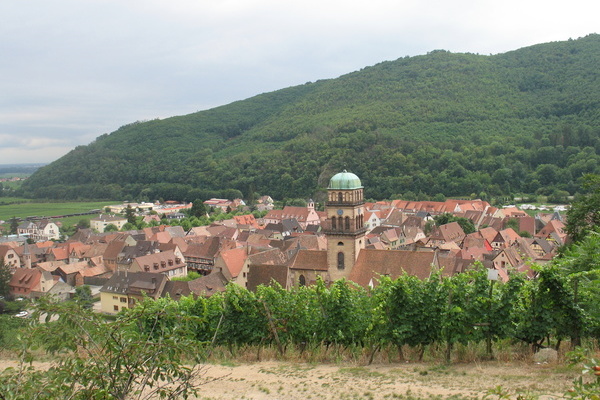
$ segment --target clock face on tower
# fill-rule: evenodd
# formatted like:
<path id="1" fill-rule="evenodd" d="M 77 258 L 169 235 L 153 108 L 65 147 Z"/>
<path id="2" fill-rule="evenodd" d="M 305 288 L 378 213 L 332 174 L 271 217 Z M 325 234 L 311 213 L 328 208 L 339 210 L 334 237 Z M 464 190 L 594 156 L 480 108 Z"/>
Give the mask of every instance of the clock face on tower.
<path id="1" fill-rule="evenodd" d="M 337 214 L 341 216 L 343 214 L 343 210 L 342 209 L 338 209 L 337 212 Z"/>

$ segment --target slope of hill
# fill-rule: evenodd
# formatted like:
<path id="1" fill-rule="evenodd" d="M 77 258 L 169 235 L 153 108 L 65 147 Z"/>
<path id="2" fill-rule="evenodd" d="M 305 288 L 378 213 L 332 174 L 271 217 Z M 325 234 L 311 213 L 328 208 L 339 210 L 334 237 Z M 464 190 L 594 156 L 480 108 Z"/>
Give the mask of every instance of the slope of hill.
<path id="1" fill-rule="evenodd" d="M 537 45 L 498 55 L 455 54 L 439 50 L 424 55 L 385 62 L 334 79 L 319 81 L 264 94 L 213 109 L 184 116 L 127 125 L 108 135 L 103 135 L 87 146 L 80 146 L 58 160 L 38 170 L 23 186 L 24 193 L 35 197 L 68 198 L 194 199 L 217 195 L 267 193 L 278 198 L 318 196 L 331 175 L 344 167 L 362 177 L 367 197 L 386 198 L 400 194 L 406 197 L 438 194 L 451 195 L 529 193 L 576 193 L 579 175 L 600 172 L 600 37 L 595 34 L 580 39 Z"/>

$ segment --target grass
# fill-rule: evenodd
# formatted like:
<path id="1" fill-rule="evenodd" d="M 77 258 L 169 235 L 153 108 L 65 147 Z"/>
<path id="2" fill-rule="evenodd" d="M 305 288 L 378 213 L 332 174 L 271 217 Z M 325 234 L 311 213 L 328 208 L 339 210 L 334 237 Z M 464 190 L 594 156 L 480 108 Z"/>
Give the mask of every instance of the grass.
<path id="1" fill-rule="evenodd" d="M 51 216 L 62 215 L 85 212 L 95 209 L 102 209 L 108 205 L 115 204 L 115 201 L 83 202 L 34 202 L 28 199 L 10 198 L 0 198 L 0 219 L 7 220 L 12 217 L 19 217 L 23 218 L 29 216 Z"/>
<path id="2" fill-rule="evenodd" d="M 6 232 L 10 227 L 9 221 L 12 217 L 25 218 L 29 216 L 49 217 L 87 212 L 96 209 L 102 210 L 107 206 L 112 204 L 119 203 L 119 201 L 70 202 L 41 202 L 23 198 L 5 197 L 0 197 L 0 220 L 7 221 L 3 226 Z M 91 219 L 95 215 L 88 215 L 84 216 L 76 216 L 63 218 L 53 219 L 54 222 L 60 222 L 65 226 L 69 226 L 77 224 L 81 219 Z"/>

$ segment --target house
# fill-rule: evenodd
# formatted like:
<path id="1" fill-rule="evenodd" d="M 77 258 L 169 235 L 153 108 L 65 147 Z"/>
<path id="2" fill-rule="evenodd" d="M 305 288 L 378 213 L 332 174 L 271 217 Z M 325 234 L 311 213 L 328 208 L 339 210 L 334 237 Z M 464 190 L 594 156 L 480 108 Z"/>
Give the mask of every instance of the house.
<path id="1" fill-rule="evenodd" d="M 62 281 L 74 287 L 76 283 L 76 275 L 81 271 L 88 267 L 88 263 L 86 261 L 76 262 L 77 263 L 66 264 L 59 266 L 52 274 L 59 276 Z"/>
<path id="2" fill-rule="evenodd" d="M 75 278 L 75 286 L 80 286 L 86 284 L 88 285 L 101 286 L 112 276 L 113 272 L 106 265 L 102 264 L 91 266 L 80 270 L 76 273 Z"/>
<path id="3" fill-rule="evenodd" d="M 523 239 L 535 254 L 536 256 L 536 260 L 540 259 L 544 259 L 549 254 L 553 254 L 557 251 L 557 246 L 555 242 L 540 238 L 525 238 Z"/>
<path id="4" fill-rule="evenodd" d="M 365 288 L 371 288 L 377 285 L 378 279 L 382 276 L 388 276 L 392 279 L 396 279 L 401 275 L 405 273 L 424 279 L 428 278 L 431 274 L 439 265 L 436 251 L 415 251 L 393 250 L 386 251 L 371 249 L 362 249 L 352 271 L 349 276 L 350 280 Z"/>
<path id="5" fill-rule="evenodd" d="M 242 206 L 246 206 L 245 202 L 241 199 L 237 199 L 231 200 L 225 199 L 211 198 L 211 199 L 204 201 L 203 204 L 208 207 L 217 208 L 223 212 L 227 212 L 229 208 L 229 210 L 234 210 Z"/>
<path id="6" fill-rule="evenodd" d="M 37 267 L 33 268 L 20 268 L 15 271 L 9 282 L 9 293 L 15 297 L 38 298 L 46 293 L 55 285 L 56 281 L 51 273 L 40 268 Z"/>
<path id="7" fill-rule="evenodd" d="M 243 287 L 247 287 L 247 277 L 248 269 L 247 260 L 248 256 L 247 249 L 244 247 L 224 250 L 219 253 L 215 260 L 214 267 L 215 271 L 218 271 L 222 273 L 228 281 L 232 281 Z"/>
<path id="8" fill-rule="evenodd" d="M 505 281 L 509 279 L 511 273 L 516 272 L 524 272 L 530 277 L 534 277 L 534 272 L 531 270 L 530 265 L 535 259 L 535 255 L 531 249 L 527 246 L 516 245 L 502 249 L 492 260 L 495 269 L 499 271 L 501 277 Z"/>
<path id="9" fill-rule="evenodd" d="M 427 245 L 430 247 L 436 247 L 441 245 L 445 243 L 454 242 L 460 244 L 466 236 L 461 226 L 456 222 L 450 222 L 450 223 L 435 227 L 429 238 Z"/>
<path id="10" fill-rule="evenodd" d="M 128 270 L 131 272 L 148 272 L 165 274 L 170 277 L 183 277 L 187 276 L 187 266 L 183 259 L 176 255 L 174 251 L 168 250 L 169 251 L 159 252 L 137 257 L 133 260 Z"/>
<path id="11" fill-rule="evenodd" d="M 247 285 L 247 290 L 256 291 L 257 287 L 260 285 L 268 286 L 275 282 L 285 289 L 288 285 L 289 277 L 289 269 L 287 265 L 251 264 L 253 265 L 249 265 Z"/>
<path id="12" fill-rule="evenodd" d="M 21 262 L 18 253 L 11 247 L 7 245 L 0 245 L 0 261 L 10 268 L 10 269 L 13 274 L 16 269 L 21 267 Z"/>
<path id="13" fill-rule="evenodd" d="M 512 228 L 508 228 L 498 232 L 494 239 L 491 242 L 492 247 L 497 250 L 501 250 L 502 249 L 507 248 L 515 244 L 521 238 Z"/>
<path id="14" fill-rule="evenodd" d="M 116 270 L 129 270 L 131 264 L 136 257 L 138 257 L 154 253 L 160 252 L 159 243 L 153 241 L 139 240 L 133 245 L 128 246 L 124 246 L 121 251 L 118 255 Z"/>
<path id="15" fill-rule="evenodd" d="M 565 224 L 561 221 L 557 219 L 552 219 L 534 236 L 538 238 L 543 239 L 555 242 L 558 246 L 565 244 L 567 240 L 567 234 L 565 230 Z"/>
<path id="16" fill-rule="evenodd" d="M 219 292 L 223 292 L 226 288 L 227 280 L 221 272 L 217 271 L 206 276 L 201 277 L 192 281 L 188 282 L 190 290 L 191 290 L 195 296 L 209 297 L 214 294 Z"/>
<path id="17" fill-rule="evenodd" d="M 257 211 L 269 211 L 273 209 L 274 207 L 274 202 L 273 200 L 270 196 L 266 195 L 265 196 L 261 196 L 257 201 L 255 206 Z"/>
<path id="18" fill-rule="evenodd" d="M 116 226 L 118 230 L 121 230 L 126 223 L 127 223 L 127 219 L 121 216 L 105 214 L 100 214 L 99 216 L 91 219 L 90 222 L 90 227 L 94 230 L 98 232 L 105 232 L 105 230 L 108 225 L 112 225 Z"/>
<path id="19" fill-rule="evenodd" d="M 381 210 L 367 210 L 366 209 L 364 218 L 365 220 L 364 222 L 368 232 L 381 225 L 381 223 L 380 214 Z"/>
<path id="20" fill-rule="evenodd" d="M 264 218 L 265 224 L 271 223 L 276 224 L 288 219 L 296 219 L 303 230 L 306 229 L 308 225 L 319 225 L 321 221 L 321 218 L 314 208 L 314 202 L 309 201 L 307 207 L 303 207 L 285 206 L 283 210 L 270 210 Z"/>
<path id="21" fill-rule="evenodd" d="M 246 215 L 236 216 L 233 217 L 234 220 L 238 227 L 239 227 L 246 230 L 253 229 L 258 229 L 258 224 L 253 214 L 246 214 Z"/>
<path id="22" fill-rule="evenodd" d="M 17 229 L 17 234 L 19 235 L 26 236 L 31 239 L 37 242 L 38 241 L 56 240 L 60 239 L 60 234 L 59 227 L 53 222 L 47 219 L 45 219 L 38 221 L 26 221 L 19 225 Z"/>
<path id="23" fill-rule="evenodd" d="M 115 314 L 124 309 L 133 307 L 146 296 L 153 299 L 159 298 L 162 294 L 168 278 L 165 274 L 146 272 L 120 272 L 115 273 L 100 290 L 100 294 L 101 308 L 102 312 L 109 314 Z"/>
<path id="24" fill-rule="evenodd" d="M 203 275 L 208 275 L 213 271 L 216 259 L 220 251 L 230 249 L 236 247 L 236 243 L 227 239 L 216 237 L 211 237 L 206 239 L 203 243 L 190 243 L 187 248 L 183 253 L 188 270 L 197 272 Z"/>

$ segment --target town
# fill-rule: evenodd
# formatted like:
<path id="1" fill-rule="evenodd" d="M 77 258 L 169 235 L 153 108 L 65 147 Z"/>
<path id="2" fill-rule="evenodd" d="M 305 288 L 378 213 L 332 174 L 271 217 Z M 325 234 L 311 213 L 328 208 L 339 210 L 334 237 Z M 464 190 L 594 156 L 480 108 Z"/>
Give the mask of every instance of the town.
<path id="1" fill-rule="evenodd" d="M 361 178 L 344 170 L 333 176 L 329 182 L 324 211 L 318 211 L 312 199 L 304 206 L 286 206 L 282 209 L 274 209 L 272 197 L 264 196 L 257 200 L 256 209 L 267 213 L 261 219 L 250 213 L 184 230 L 182 226 L 160 224 L 159 213 L 168 219 L 181 219 L 193 204 L 168 204 L 158 207 L 151 203 L 131 203 L 112 206 L 90 221 L 90 228 L 80 229 L 66 241 L 59 243 L 59 228 L 52 220 L 24 221 L 18 227 L 18 240 L 0 243 L 0 258 L 13 274 L 9 284 L 12 297 L 33 299 L 48 295 L 61 301 L 71 299 L 79 286 L 87 285 L 99 300 L 96 310 L 110 315 L 132 307 L 146 296 L 153 298 L 168 297 L 177 300 L 185 296 L 206 296 L 223 291 L 229 282 L 251 290 L 274 281 L 286 288 L 313 284 L 321 278 L 327 285 L 343 277 L 365 288 L 374 288 L 381 276 L 396 278 L 405 273 L 424 279 L 437 270 L 446 275 L 459 274 L 480 263 L 504 281 L 509 280 L 512 272 L 522 272 L 532 279 L 535 274 L 530 265 L 548 263 L 567 240 L 563 218 L 559 211 L 538 213 L 532 216 L 514 206 L 497 208 L 482 200 L 408 201 L 403 200 L 364 202 Z M 248 209 L 243 200 L 211 199 L 204 202 L 205 209 L 226 211 Z M 127 212 L 134 212 L 151 226 L 140 230 L 121 231 L 127 222 Z"/>

